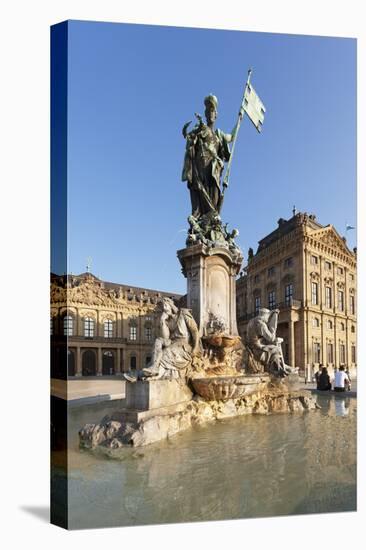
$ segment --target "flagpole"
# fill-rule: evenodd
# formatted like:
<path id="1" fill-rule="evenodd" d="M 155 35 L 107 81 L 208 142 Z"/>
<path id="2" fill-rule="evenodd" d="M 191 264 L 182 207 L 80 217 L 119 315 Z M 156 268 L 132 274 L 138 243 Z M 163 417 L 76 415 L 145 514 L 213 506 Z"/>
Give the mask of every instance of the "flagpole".
<path id="1" fill-rule="evenodd" d="M 234 132 L 234 137 L 230 157 L 227 168 L 225 176 L 223 182 L 223 188 L 222 195 L 224 195 L 225 190 L 228 186 L 232 161 L 236 142 L 240 126 L 245 113 L 244 108 L 245 93 L 250 83 L 251 74 L 253 73 L 251 67 L 248 71 L 248 75 L 243 95 L 237 121 Z"/>

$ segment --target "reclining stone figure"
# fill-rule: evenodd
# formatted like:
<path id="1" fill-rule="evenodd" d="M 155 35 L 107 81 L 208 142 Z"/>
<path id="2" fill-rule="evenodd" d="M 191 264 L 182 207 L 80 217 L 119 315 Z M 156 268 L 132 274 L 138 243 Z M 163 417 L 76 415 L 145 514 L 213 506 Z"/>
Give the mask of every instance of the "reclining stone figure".
<path id="1" fill-rule="evenodd" d="M 151 363 L 145 368 L 136 374 L 129 373 L 125 373 L 125 378 L 132 383 L 138 379 L 171 379 L 184 377 L 187 368 L 190 364 L 193 356 L 200 353 L 200 341 L 198 328 L 190 310 L 186 308 L 182 308 L 178 309 L 174 303 L 170 298 L 163 298 L 162 303 L 162 313 L 160 319 L 160 336 L 155 340 L 154 345 Z"/>
<path id="2" fill-rule="evenodd" d="M 278 376 L 283 377 L 291 373 L 297 372 L 297 370 L 285 364 L 281 344 L 283 339 L 276 336 L 277 325 L 278 321 L 279 309 L 271 310 L 264 308 L 260 308 L 257 316 L 249 321 L 247 328 L 247 346 L 252 353 L 255 359 L 263 365 L 265 370 Z"/>

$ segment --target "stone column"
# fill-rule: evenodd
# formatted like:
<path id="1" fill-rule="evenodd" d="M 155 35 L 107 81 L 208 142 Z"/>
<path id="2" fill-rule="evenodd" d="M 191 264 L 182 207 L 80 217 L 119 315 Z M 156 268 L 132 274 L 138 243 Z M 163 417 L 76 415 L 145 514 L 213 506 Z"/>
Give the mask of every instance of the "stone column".
<path id="1" fill-rule="evenodd" d="M 76 348 L 75 367 L 75 376 L 82 376 L 82 368 L 81 355 L 81 351 L 80 346 L 77 346 Z"/>
<path id="2" fill-rule="evenodd" d="M 97 310 L 96 315 L 96 319 L 95 336 L 98 337 L 102 335 L 101 333 L 100 326 L 100 314 L 99 310 Z"/>
<path id="3" fill-rule="evenodd" d="M 97 376 L 102 376 L 102 348 L 100 347 L 98 347 L 97 354 Z"/>
<path id="4" fill-rule="evenodd" d="M 320 317 L 321 328 L 320 332 L 321 336 L 320 335 L 321 341 L 321 363 L 325 365 L 326 363 L 326 345 L 325 340 L 326 336 L 326 332 L 324 324 L 325 323 L 324 318 L 324 314 L 322 310 Z"/>
<path id="5" fill-rule="evenodd" d="M 289 325 L 289 365 L 293 367 L 295 367 L 295 347 L 294 326 L 294 321 L 290 318 Z"/>
<path id="6" fill-rule="evenodd" d="M 116 368 L 115 370 L 116 374 L 120 374 L 121 372 L 121 352 L 120 348 L 117 348 L 116 355 Z"/>
<path id="7" fill-rule="evenodd" d="M 201 335 L 205 335 L 210 312 L 225 322 L 228 332 L 232 335 L 238 335 L 236 316 L 236 276 L 239 272 L 243 259 L 240 254 L 235 254 L 227 248 L 219 246 L 210 248 L 202 244 L 197 244 L 178 251 L 178 257 L 182 266 L 182 271 L 187 280 L 187 306 L 192 309 L 193 316 L 199 328 Z"/>

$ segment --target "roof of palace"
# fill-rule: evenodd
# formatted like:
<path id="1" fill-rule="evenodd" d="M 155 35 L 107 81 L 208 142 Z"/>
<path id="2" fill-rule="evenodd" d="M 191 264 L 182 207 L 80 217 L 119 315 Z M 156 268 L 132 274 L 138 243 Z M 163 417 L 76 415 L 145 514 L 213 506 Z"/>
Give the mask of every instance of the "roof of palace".
<path id="1" fill-rule="evenodd" d="M 308 227 L 315 230 L 325 227 L 318 222 L 317 223 L 315 214 L 310 214 L 299 212 L 294 215 L 289 219 L 280 218 L 277 223 L 278 223 L 278 227 L 273 231 L 262 239 L 258 241 L 258 248 L 256 254 L 266 248 L 274 242 L 285 235 L 291 232 L 295 229 L 301 224 L 306 223 Z"/>
<path id="2" fill-rule="evenodd" d="M 77 275 L 71 274 L 58 275 L 51 272 L 51 281 L 62 285 L 66 285 L 66 282 L 72 286 L 87 280 L 91 280 L 98 284 L 103 288 L 107 290 L 121 290 L 129 294 L 137 296 L 154 297 L 169 297 L 176 301 L 179 301 L 185 296 L 181 294 L 153 289 L 151 289 L 124 284 L 105 281 L 101 279 L 89 272 L 85 272 Z"/>

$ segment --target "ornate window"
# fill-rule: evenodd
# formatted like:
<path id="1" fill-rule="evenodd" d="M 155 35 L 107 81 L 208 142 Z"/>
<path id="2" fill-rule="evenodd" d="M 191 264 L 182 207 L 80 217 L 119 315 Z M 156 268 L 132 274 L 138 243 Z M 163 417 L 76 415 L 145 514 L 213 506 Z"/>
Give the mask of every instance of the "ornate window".
<path id="1" fill-rule="evenodd" d="M 268 308 L 270 309 L 274 309 L 276 305 L 276 292 L 273 290 L 271 290 L 268 294 Z"/>
<path id="2" fill-rule="evenodd" d="M 130 358 L 130 369 L 132 370 L 136 370 L 137 364 L 137 359 L 135 355 L 132 355 Z"/>
<path id="3" fill-rule="evenodd" d="M 338 267 L 337 270 L 337 274 L 339 275 L 343 275 L 343 269 L 342 267 Z"/>
<path id="4" fill-rule="evenodd" d="M 353 315 L 355 314 L 355 296 L 352 294 L 350 294 L 350 314 Z"/>
<path id="5" fill-rule="evenodd" d="M 258 313 L 259 308 L 260 310 L 261 304 L 261 300 L 260 296 L 255 296 L 255 313 Z"/>
<path id="6" fill-rule="evenodd" d="M 351 333 L 355 333 L 355 327 L 353 324 L 351 327 Z"/>
<path id="7" fill-rule="evenodd" d="M 113 321 L 108 319 L 104 321 L 104 337 L 107 338 L 112 338 L 113 336 Z"/>
<path id="8" fill-rule="evenodd" d="M 328 342 L 327 345 L 327 360 L 328 364 L 331 363 L 333 363 L 333 343 Z"/>
<path id="9" fill-rule="evenodd" d="M 342 321 L 340 324 L 340 330 L 343 331 L 345 330 L 345 325 Z"/>
<path id="10" fill-rule="evenodd" d="M 327 320 L 327 329 L 333 329 L 333 324 L 331 320 Z"/>
<path id="11" fill-rule="evenodd" d="M 346 360 L 345 346 L 342 342 L 339 346 L 340 363 L 343 364 L 345 364 Z"/>
<path id="12" fill-rule="evenodd" d="M 311 302 L 313 305 L 317 305 L 318 303 L 318 283 L 316 282 L 312 282 L 311 285 Z"/>
<path id="13" fill-rule="evenodd" d="M 320 363 L 320 358 L 321 352 L 320 343 L 318 342 L 314 342 L 313 345 L 313 362 L 316 363 Z"/>
<path id="14" fill-rule="evenodd" d="M 313 265 L 317 265 L 318 263 L 318 257 L 316 255 L 312 255 L 311 258 L 311 264 Z"/>
<path id="15" fill-rule="evenodd" d="M 137 339 L 137 326 L 135 325 L 130 325 L 129 330 L 129 339 L 132 341 L 136 341 Z"/>
<path id="16" fill-rule="evenodd" d="M 292 283 L 285 285 L 285 302 L 287 306 L 290 306 L 292 304 L 293 292 L 293 285 Z"/>
<path id="17" fill-rule="evenodd" d="M 84 319 L 84 337 L 87 338 L 93 338 L 94 336 L 94 320 L 91 318 L 88 317 Z"/>
<path id="18" fill-rule="evenodd" d="M 325 269 L 329 271 L 331 270 L 332 266 L 331 262 L 327 261 L 325 261 Z"/>
<path id="19" fill-rule="evenodd" d="M 313 317 L 312 322 L 312 324 L 314 328 L 318 328 L 320 326 L 320 322 L 318 318 L 317 317 Z"/>
<path id="20" fill-rule="evenodd" d="M 343 311 L 344 309 L 344 294 L 343 290 L 338 290 L 338 309 L 339 311 Z"/>
<path id="21" fill-rule="evenodd" d="M 72 336 L 73 334 L 73 317 L 69 315 L 66 315 L 63 320 L 64 337 L 65 336 Z"/>
<path id="22" fill-rule="evenodd" d="M 331 307 L 332 309 L 332 288 L 329 286 L 325 286 L 325 306 L 330 309 Z"/>
<path id="23" fill-rule="evenodd" d="M 150 326 L 145 326 L 145 337 L 147 341 L 151 341 L 152 339 L 152 327 Z"/>

